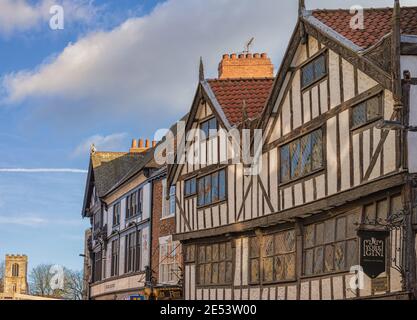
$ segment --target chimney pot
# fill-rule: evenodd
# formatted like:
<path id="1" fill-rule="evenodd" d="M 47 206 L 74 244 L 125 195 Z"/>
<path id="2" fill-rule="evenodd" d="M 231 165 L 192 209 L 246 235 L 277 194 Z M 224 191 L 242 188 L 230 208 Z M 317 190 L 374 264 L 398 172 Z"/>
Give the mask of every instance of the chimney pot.
<path id="1" fill-rule="evenodd" d="M 224 54 L 223 57 L 223 59 L 229 59 L 230 58 L 229 54 Z"/>
<path id="2" fill-rule="evenodd" d="M 155 148 L 157 144 L 157 141 L 154 140 L 152 143 L 152 147 Z"/>
<path id="3" fill-rule="evenodd" d="M 140 139 L 139 142 L 139 148 L 143 148 L 143 139 Z"/>
<path id="4" fill-rule="evenodd" d="M 241 59 L 245 58 L 245 55 L 243 54 L 239 54 L 238 58 L 239 56 L 239 59 Z"/>
<path id="5" fill-rule="evenodd" d="M 268 58 L 268 57 L 267 53 L 262 53 L 261 56 L 263 58 Z"/>
<path id="6" fill-rule="evenodd" d="M 138 140 L 134 139 L 132 141 L 132 148 L 137 148 L 137 141 Z"/>
<path id="7" fill-rule="evenodd" d="M 251 53 L 249 53 L 246 55 L 246 59 L 247 58 L 251 59 L 253 56 Z"/>
<path id="8" fill-rule="evenodd" d="M 235 54 L 231 54 L 230 58 L 231 56 L 231 59 L 236 59 L 237 58 L 237 54 L 233 53 Z"/>
<path id="9" fill-rule="evenodd" d="M 150 142 L 149 139 L 146 139 L 146 143 L 145 147 L 147 150 L 150 146 Z"/>
<path id="10" fill-rule="evenodd" d="M 260 54 L 259 53 L 255 53 L 254 56 L 254 58 L 260 58 Z"/>

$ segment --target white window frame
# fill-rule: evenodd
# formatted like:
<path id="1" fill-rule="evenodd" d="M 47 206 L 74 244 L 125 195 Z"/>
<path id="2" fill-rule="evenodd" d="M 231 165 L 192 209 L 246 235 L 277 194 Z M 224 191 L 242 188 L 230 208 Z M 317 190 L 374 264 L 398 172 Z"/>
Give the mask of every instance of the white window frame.
<path id="1" fill-rule="evenodd" d="M 158 282 L 161 284 L 177 284 L 179 280 L 181 249 L 178 241 L 172 241 L 172 236 L 168 236 L 159 238 L 159 276 Z"/>
<path id="2" fill-rule="evenodd" d="M 162 179 L 162 209 L 161 220 L 163 220 L 175 217 L 175 212 L 173 213 L 170 212 L 170 200 L 172 199 L 167 199 L 166 192 L 167 189 L 166 184 L 167 182 L 165 178 L 163 181 Z M 174 196 L 175 198 L 175 193 Z"/>

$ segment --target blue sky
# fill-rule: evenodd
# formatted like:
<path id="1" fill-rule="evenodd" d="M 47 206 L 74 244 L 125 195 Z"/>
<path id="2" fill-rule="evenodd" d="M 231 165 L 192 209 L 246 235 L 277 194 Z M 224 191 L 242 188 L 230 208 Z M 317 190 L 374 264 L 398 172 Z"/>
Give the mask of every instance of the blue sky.
<path id="1" fill-rule="evenodd" d="M 94 142 L 100 151 L 127 151 L 132 138 L 152 138 L 157 129 L 167 127 L 188 111 L 197 84 L 199 56 L 203 56 L 207 77 L 215 77 L 217 66 L 222 54 L 241 51 L 248 38 L 255 37 L 253 51 L 267 52 L 278 66 L 296 21 L 297 1 L 253 0 L 170 0 L 159 2 L 154 0 L 0 0 L 0 258 L 7 253 L 21 253 L 29 256 L 31 266 L 41 263 L 58 263 L 74 269 L 81 269 L 82 259 L 77 255 L 83 251 L 83 234 L 89 223 L 80 217 L 86 174 L 78 172 L 51 172 L 51 169 L 86 169 L 88 164 L 88 149 Z M 308 7 L 330 8 L 345 7 L 355 4 L 374 7 L 391 5 L 394 1 L 386 0 L 372 1 L 317 0 L 306 1 Z M 56 3 L 63 5 L 65 16 L 65 29 L 53 31 L 49 27 L 49 7 Z M 404 1 L 403 5 L 416 4 L 417 0 Z M 29 169 L 46 169 L 31 173 Z"/>

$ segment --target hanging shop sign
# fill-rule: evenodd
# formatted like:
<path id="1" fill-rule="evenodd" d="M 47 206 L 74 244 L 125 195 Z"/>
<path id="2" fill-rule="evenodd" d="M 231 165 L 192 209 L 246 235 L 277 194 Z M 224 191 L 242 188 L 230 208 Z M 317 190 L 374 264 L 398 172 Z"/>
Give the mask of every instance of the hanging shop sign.
<path id="1" fill-rule="evenodd" d="M 389 236 L 389 232 L 385 231 L 365 230 L 359 230 L 358 235 L 360 239 L 360 264 L 363 269 L 364 273 L 372 279 L 376 278 L 381 274 L 386 271 L 386 263 L 387 255 L 386 240 Z"/>

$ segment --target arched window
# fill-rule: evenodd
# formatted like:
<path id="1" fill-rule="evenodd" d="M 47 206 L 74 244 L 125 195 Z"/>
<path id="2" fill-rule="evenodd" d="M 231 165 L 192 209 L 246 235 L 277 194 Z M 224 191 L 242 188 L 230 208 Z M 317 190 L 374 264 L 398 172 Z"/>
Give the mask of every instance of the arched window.
<path id="1" fill-rule="evenodd" d="M 18 277 L 19 275 L 19 265 L 16 263 L 12 265 L 12 276 L 14 277 Z"/>

